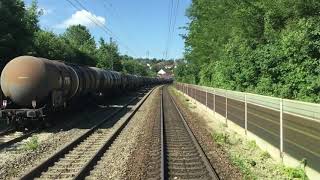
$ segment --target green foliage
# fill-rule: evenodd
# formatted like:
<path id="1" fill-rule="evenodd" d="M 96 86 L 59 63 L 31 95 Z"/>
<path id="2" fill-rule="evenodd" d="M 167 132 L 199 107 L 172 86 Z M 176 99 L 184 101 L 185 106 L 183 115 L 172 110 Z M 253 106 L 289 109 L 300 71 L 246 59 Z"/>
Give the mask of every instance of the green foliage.
<path id="1" fill-rule="evenodd" d="M 38 149 L 39 146 L 38 137 L 34 136 L 32 136 L 29 141 L 27 141 L 24 147 L 25 150 L 36 151 L 34 150 Z"/>
<path id="2" fill-rule="evenodd" d="M 231 159 L 232 164 L 238 167 L 243 174 L 245 180 L 246 179 L 257 179 L 257 178 L 252 172 L 250 168 L 250 166 L 254 166 L 254 161 L 249 161 L 249 160 L 244 158 L 239 155 L 231 155 L 230 159 Z"/>
<path id="3" fill-rule="evenodd" d="M 213 135 L 212 135 L 214 140 L 217 144 L 221 146 L 222 145 L 231 143 L 229 141 L 228 134 L 222 133 L 213 133 Z"/>
<path id="4" fill-rule="evenodd" d="M 264 151 L 260 154 L 260 158 L 263 160 L 265 160 L 271 158 L 271 155 L 266 151 Z"/>
<path id="5" fill-rule="evenodd" d="M 35 33 L 34 44 L 34 51 L 33 55 L 40 57 L 45 57 L 49 59 L 69 60 L 67 61 L 71 62 L 76 57 L 76 53 L 74 49 L 70 46 L 68 44 L 65 40 L 65 39 L 58 36 L 51 32 L 43 31 L 44 30 L 40 30 Z"/>
<path id="6" fill-rule="evenodd" d="M 105 69 L 112 69 L 112 61 L 111 57 L 109 44 L 105 42 L 103 38 L 100 38 L 99 43 L 99 47 L 97 51 L 98 62 L 97 63 L 97 67 Z"/>
<path id="7" fill-rule="evenodd" d="M 198 79 L 197 78 L 197 68 L 194 66 L 190 64 L 180 63 L 182 64 L 179 64 L 177 68 L 176 67 L 174 74 L 175 72 L 175 77 L 177 81 L 188 83 L 196 83 Z"/>
<path id="8" fill-rule="evenodd" d="M 144 76 L 148 76 L 149 74 L 147 73 L 150 73 L 146 70 L 149 68 L 144 65 L 136 61 L 132 60 L 125 60 L 127 61 L 123 61 L 123 71 L 129 74 L 139 75 Z"/>
<path id="9" fill-rule="evenodd" d="M 253 140 L 249 140 L 251 141 L 248 141 L 247 145 L 249 148 L 253 150 L 257 148 L 257 145 L 255 141 Z"/>
<path id="10" fill-rule="evenodd" d="M 95 58 L 96 50 L 96 45 L 94 39 L 91 35 L 89 31 L 85 26 L 79 25 L 75 25 L 68 27 L 63 35 L 63 37 L 70 47 L 74 49 L 76 53 L 76 57 L 72 60 L 73 63 L 82 64 L 93 66 L 96 65 L 96 56 Z"/>
<path id="11" fill-rule="evenodd" d="M 300 167 L 293 168 L 291 167 L 286 167 L 282 165 L 281 165 L 277 167 L 277 169 L 284 173 L 288 178 L 289 179 L 296 179 L 307 180 L 310 178 L 308 178 L 304 169 Z"/>
<path id="12" fill-rule="evenodd" d="M 243 1 L 237 0 L 219 0 L 215 1 L 195 0 L 186 13 L 191 21 L 187 28 L 188 33 L 185 37 L 186 63 L 180 63 L 175 74 L 178 81 L 192 83 L 240 91 L 244 91 L 273 96 L 316 102 L 320 102 L 320 31 L 319 20 L 320 2 L 311 0 L 306 1 L 302 0 L 293 1 L 289 0 L 282 0 L 278 1 L 272 0 Z"/>
<path id="13" fill-rule="evenodd" d="M 0 0 L 0 24 L 1 22 L 0 29 L 0 67 L 3 67 L 9 60 L 17 55 L 27 54 L 32 47 L 34 34 L 39 28 L 37 24 L 39 15 L 36 10 L 36 4 L 35 0 L 30 8 L 26 9 L 23 0 Z"/>

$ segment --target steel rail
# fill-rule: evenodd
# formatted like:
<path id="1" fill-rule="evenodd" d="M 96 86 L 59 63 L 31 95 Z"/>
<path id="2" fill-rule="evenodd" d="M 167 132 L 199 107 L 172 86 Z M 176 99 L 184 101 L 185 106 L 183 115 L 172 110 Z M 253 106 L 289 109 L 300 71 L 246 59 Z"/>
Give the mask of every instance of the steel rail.
<path id="1" fill-rule="evenodd" d="M 30 131 L 20 136 L 10 140 L 6 142 L 1 143 L 0 146 L 0 150 L 1 150 L 10 146 L 11 145 L 21 141 L 29 137 L 33 134 L 40 131 L 40 129 L 37 129 Z"/>
<path id="2" fill-rule="evenodd" d="M 129 102 L 119 109 L 113 112 L 103 119 L 98 123 L 92 127 L 87 131 L 79 136 L 74 140 L 71 142 L 67 144 L 62 148 L 54 153 L 48 158 L 32 169 L 21 177 L 20 179 L 24 180 L 33 179 L 41 175 L 41 173 L 51 166 L 56 162 L 62 157 L 69 152 L 78 145 L 84 140 L 95 132 L 95 131 L 109 120 L 114 117 L 121 112 L 126 108 L 134 101 L 139 98 L 137 97 L 132 98 Z M 90 160 L 85 165 L 76 176 L 73 177 L 73 179 L 83 179 L 90 169 L 97 161 L 103 154 L 103 153 L 107 147 L 111 145 L 110 143 L 112 142 L 121 131 L 120 128 L 123 129 L 130 119 L 131 119 L 133 115 L 139 108 L 136 108 L 132 114 L 129 117 L 120 127 L 113 135 L 114 137 L 107 140 L 107 141 Z M 153 89 L 141 100 L 141 102 L 143 101 L 144 102 L 154 89 Z M 143 104 L 141 103 L 137 106 L 139 107 Z"/>
<path id="3" fill-rule="evenodd" d="M 165 162 L 165 154 L 164 150 L 165 152 L 164 143 L 164 121 L 163 104 L 163 85 L 161 88 L 160 109 L 160 127 L 161 135 L 160 133 L 161 149 L 161 171 L 160 169 L 161 174 L 161 176 L 160 174 L 161 180 L 162 180 L 166 179 Z"/>
<path id="4" fill-rule="evenodd" d="M 13 128 L 9 128 L 11 127 L 5 129 L 0 132 L 0 136 L 2 136 L 6 135 L 15 131 L 15 129 Z"/>
<path id="5" fill-rule="evenodd" d="M 103 155 L 106 150 L 111 146 L 114 141 L 126 126 L 135 114 L 150 95 L 153 91 L 156 88 L 153 88 L 136 106 L 132 111 L 130 114 L 115 132 L 113 132 L 111 136 L 90 160 L 84 166 L 73 178 L 74 180 L 84 179 L 96 163 Z"/>

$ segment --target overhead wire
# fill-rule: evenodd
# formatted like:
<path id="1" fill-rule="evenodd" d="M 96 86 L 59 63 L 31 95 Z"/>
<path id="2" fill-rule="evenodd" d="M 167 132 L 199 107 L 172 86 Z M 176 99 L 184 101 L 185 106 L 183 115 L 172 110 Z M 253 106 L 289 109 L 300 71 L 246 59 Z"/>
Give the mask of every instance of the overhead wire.
<path id="1" fill-rule="evenodd" d="M 126 49 L 132 53 L 136 56 L 135 52 L 131 50 L 128 46 L 121 42 L 119 38 L 108 28 L 103 24 L 95 17 L 93 15 L 93 17 L 86 15 L 87 18 L 96 25 L 101 28 L 104 32 L 112 37 L 117 40 L 117 42 L 121 45 Z M 73 0 L 81 7 L 80 9 L 79 7 L 74 4 L 71 0 L 65 0 L 68 1 L 70 5 L 71 5 L 75 8 L 79 10 L 83 10 L 81 8 L 83 8 L 85 10 L 88 12 L 90 12 L 82 3 L 77 0 Z"/>
<path id="2" fill-rule="evenodd" d="M 176 0 L 176 4 L 175 5 L 174 0 L 170 0 L 171 4 L 169 3 L 168 23 L 168 35 L 167 40 L 165 46 L 165 54 L 164 52 L 165 59 L 167 59 L 169 55 L 170 51 L 170 45 L 174 34 L 176 21 L 178 13 L 179 5 L 179 0 Z"/>
<path id="3" fill-rule="evenodd" d="M 179 0 L 177 0 L 175 12 L 173 24 L 172 28 L 171 37 L 171 38 L 169 42 L 168 48 L 168 53 L 169 53 L 171 42 L 170 41 L 172 41 L 172 39 L 174 35 L 176 23 L 178 13 L 179 5 Z"/>
<path id="4" fill-rule="evenodd" d="M 170 37 L 171 32 L 172 18 L 173 10 L 174 2 L 173 0 L 169 0 L 168 15 L 168 30 L 167 39 L 165 43 L 165 48 L 163 56 L 163 59 L 166 59 L 168 55 L 168 45 Z"/>
<path id="5" fill-rule="evenodd" d="M 112 3 L 107 1 L 108 0 L 103 0 L 102 3 L 105 10 L 108 11 L 108 9 L 110 13 L 108 14 L 112 15 L 112 17 L 117 19 L 120 23 L 121 24 L 125 24 L 120 16 L 115 6 L 114 7 Z M 131 38 L 132 36 L 128 33 L 126 32 L 128 31 L 124 31 L 125 34 L 129 40 L 133 40 Z M 135 42 L 137 43 L 136 40 Z"/>

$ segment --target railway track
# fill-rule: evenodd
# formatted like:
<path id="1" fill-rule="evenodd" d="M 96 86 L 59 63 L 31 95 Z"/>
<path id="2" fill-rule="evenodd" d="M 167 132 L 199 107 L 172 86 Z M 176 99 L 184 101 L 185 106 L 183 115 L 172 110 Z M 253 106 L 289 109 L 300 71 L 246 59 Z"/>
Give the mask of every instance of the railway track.
<path id="1" fill-rule="evenodd" d="M 0 132 L 0 137 L 4 136 L 10 133 L 14 132 L 14 128 L 9 127 L 1 131 Z"/>
<path id="2" fill-rule="evenodd" d="M 173 99 L 169 93 L 166 86 L 162 91 L 161 104 L 161 111 L 160 134 L 160 144 L 161 149 L 160 151 L 161 161 L 160 178 L 163 179 L 219 179 L 219 178 L 192 132 Z"/>
<path id="3" fill-rule="evenodd" d="M 128 111 L 125 111 L 131 103 L 137 99 L 137 98 L 132 99 L 129 103 L 110 114 L 99 123 L 90 129 L 60 150 L 55 153 L 49 158 L 33 169 L 24 175 L 21 179 L 84 179 L 94 167 L 104 153 L 111 145 L 136 112 L 148 97 L 153 90 L 152 90 L 147 94 L 138 103 Z M 124 112 L 126 113 L 118 122 L 116 117 Z"/>
<path id="4" fill-rule="evenodd" d="M 0 132 L 0 150 L 7 148 L 16 143 L 20 142 L 36 133 L 41 132 L 39 131 L 44 130 L 46 129 L 37 128 L 37 129 L 22 131 L 17 131 L 16 128 L 10 127 L 9 127 L 1 131 Z M 64 125 L 61 121 L 60 124 L 57 124 L 50 128 L 57 128 L 62 129 L 61 125 L 63 125 L 63 128 L 68 129 L 66 128 L 71 128 L 75 125 L 73 124 L 78 122 L 75 121 L 75 122 L 72 121 Z M 104 109 L 97 109 L 99 110 L 94 110 L 91 112 L 89 113 L 93 116 L 102 112 L 106 110 Z M 84 109 L 85 105 L 81 108 Z"/>
<path id="5" fill-rule="evenodd" d="M 20 142 L 36 133 L 37 133 L 44 129 L 39 128 L 31 130 L 23 131 L 25 132 L 19 131 L 18 131 L 14 128 L 9 128 L 1 132 L 0 133 L 0 150 L 7 148 L 16 143 Z M 99 112 L 103 110 L 101 110 L 93 112 L 93 114 L 99 113 Z"/>
<path id="6" fill-rule="evenodd" d="M 9 129 L 1 133 L 0 138 L 0 150 L 1 150 L 10 146 L 15 143 L 19 142 L 29 137 L 33 134 L 39 131 L 39 129 L 31 130 L 24 132 L 19 132 L 14 130 L 16 129 Z"/>

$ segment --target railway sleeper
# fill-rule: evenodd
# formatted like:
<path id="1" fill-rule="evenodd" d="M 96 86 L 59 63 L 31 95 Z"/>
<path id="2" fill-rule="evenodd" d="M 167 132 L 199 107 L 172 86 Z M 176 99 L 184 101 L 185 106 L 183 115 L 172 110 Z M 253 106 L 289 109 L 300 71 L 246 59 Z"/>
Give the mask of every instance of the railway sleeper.
<path id="1" fill-rule="evenodd" d="M 211 180 L 210 176 L 207 171 L 194 172 L 190 172 L 182 171 L 184 172 L 170 171 L 169 169 L 169 176 L 175 178 L 176 176 L 176 179 L 197 179 L 210 178 Z"/>
<path id="2" fill-rule="evenodd" d="M 199 153 L 198 152 L 188 153 L 178 152 L 174 152 L 166 155 L 170 158 L 168 159 L 190 159 L 194 157 L 200 157 Z"/>
<path id="3" fill-rule="evenodd" d="M 182 173 L 185 172 L 192 173 L 203 172 L 207 172 L 207 171 L 204 165 L 198 166 L 187 166 L 179 167 L 169 164 L 168 169 L 169 167 L 169 171 L 178 172 Z"/>
<path id="4" fill-rule="evenodd" d="M 170 163 L 169 166 L 176 167 L 191 167 L 200 166 L 198 167 L 202 166 L 205 167 L 203 163 L 198 161 L 196 162 L 191 162 L 177 163 Z"/>
<path id="5" fill-rule="evenodd" d="M 202 157 L 196 156 L 194 157 L 187 157 L 189 158 L 184 157 L 180 159 L 174 158 L 170 158 L 169 156 L 168 162 L 171 163 L 190 163 L 198 161 L 198 162 L 203 160 L 200 158 Z"/>

